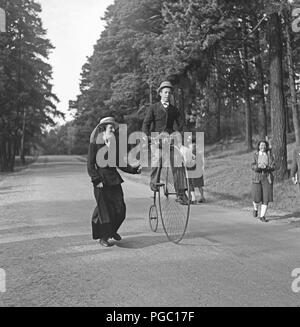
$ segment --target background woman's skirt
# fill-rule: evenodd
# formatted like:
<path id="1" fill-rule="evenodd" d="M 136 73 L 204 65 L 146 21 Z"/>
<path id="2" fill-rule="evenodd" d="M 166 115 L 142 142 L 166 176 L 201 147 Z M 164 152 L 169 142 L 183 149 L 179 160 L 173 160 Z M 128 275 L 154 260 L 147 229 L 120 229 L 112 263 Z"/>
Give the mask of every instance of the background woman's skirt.
<path id="1" fill-rule="evenodd" d="M 204 185 L 204 179 L 203 174 L 201 177 L 193 178 L 188 178 L 189 185 L 190 189 L 190 191 L 194 191 L 195 189 L 195 187 L 203 187 Z"/>
<path id="2" fill-rule="evenodd" d="M 261 181 L 260 183 L 252 183 L 252 188 L 251 192 L 252 194 L 252 198 L 255 203 L 262 203 L 267 205 L 269 202 L 273 202 L 273 184 L 270 184 L 266 177 L 267 176 L 262 176 Z"/>

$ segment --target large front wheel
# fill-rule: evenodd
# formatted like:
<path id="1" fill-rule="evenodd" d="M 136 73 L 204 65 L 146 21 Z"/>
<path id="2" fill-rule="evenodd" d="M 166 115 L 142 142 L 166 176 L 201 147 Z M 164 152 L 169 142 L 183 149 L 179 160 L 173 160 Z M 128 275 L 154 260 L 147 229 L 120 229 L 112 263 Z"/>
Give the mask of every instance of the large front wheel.
<path id="1" fill-rule="evenodd" d="M 164 231 L 169 240 L 175 243 L 179 243 L 182 239 L 187 229 L 190 211 L 190 195 L 188 178 L 186 166 L 184 160 L 181 160 L 182 164 L 175 167 L 162 167 L 161 176 L 161 182 L 165 186 L 159 190 L 159 210 Z M 174 147 L 174 159 L 182 156 L 178 148 Z"/>

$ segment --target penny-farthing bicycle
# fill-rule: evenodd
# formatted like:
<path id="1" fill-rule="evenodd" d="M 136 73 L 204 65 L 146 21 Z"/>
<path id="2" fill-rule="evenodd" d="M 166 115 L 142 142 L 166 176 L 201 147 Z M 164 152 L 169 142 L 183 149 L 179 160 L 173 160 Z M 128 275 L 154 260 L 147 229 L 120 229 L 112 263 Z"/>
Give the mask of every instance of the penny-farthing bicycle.
<path id="1" fill-rule="evenodd" d="M 187 229 L 190 211 L 190 198 L 189 185 L 187 177 L 187 169 L 185 161 L 179 147 L 171 144 L 171 151 L 170 152 L 173 162 L 162 166 L 160 178 L 160 182 L 158 185 L 158 191 L 153 193 L 153 203 L 150 207 L 149 212 L 149 221 L 150 227 L 153 232 L 157 232 L 159 217 L 160 217 L 163 229 L 168 239 L 174 243 L 178 243 L 182 240 Z M 186 201 L 182 201 L 183 195 Z"/>

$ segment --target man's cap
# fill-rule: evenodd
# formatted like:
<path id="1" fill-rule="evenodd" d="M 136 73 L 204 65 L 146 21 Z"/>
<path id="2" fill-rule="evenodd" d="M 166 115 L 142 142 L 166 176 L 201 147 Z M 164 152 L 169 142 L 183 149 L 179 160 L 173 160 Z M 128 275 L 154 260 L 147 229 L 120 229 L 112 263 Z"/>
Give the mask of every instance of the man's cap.
<path id="1" fill-rule="evenodd" d="M 105 125 L 109 124 L 114 125 L 115 129 L 116 128 L 118 127 L 118 123 L 116 122 L 114 117 L 105 117 L 101 119 L 98 125 L 98 126 Z"/>
<path id="2" fill-rule="evenodd" d="M 157 91 L 158 95 L 162 89 L 167 87 L 173 89 L 173 86 L 171 82 L 169 81 L 163 81 L 160 85 Z"/>

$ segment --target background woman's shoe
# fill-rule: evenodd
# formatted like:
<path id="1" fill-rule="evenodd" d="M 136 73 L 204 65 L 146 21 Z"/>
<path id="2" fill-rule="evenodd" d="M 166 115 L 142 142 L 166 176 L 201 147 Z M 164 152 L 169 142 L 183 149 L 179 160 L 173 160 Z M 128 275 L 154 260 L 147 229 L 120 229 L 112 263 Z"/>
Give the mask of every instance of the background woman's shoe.
<path id="1" fill-rule="evenodd" d="M 184 193 L 180 193 L 175 201 L 180 203 L 182 205 L 188 205 L 190 201 L 186 194 Z"/>
<path id="2" fill-rule="evenodd" d="M 268 222 L 268 221 L 265 217 L 261 217 L 260 220 L 263 222 Z"/>
<path id="3" fill-rule="evenodd" d="M 185 197 L 179 196 L 175 201 L 182 205 L 188 205 L 189 203 L 189 201 L 184 198 Z"/>
<path id="4" fill-rule="evenodd" d="M 114 244 L 108 242 L 108 240 L 102 239 L 100 239 L 99 242 L 102 246 L 106 247 L 110 247 Z"/>
<path id="5" fill-rule="evenodd" d="M 121 241 L 122 239 L 122 237 L 117 233 L 115 233 L 112 237 L 113 239 L 117 241 Z"/>
<path id="6" fill-rule="evenodd" d="M 253 217 L 257 218 L 258 214 L 258 210 L 253 209 Z"/>

